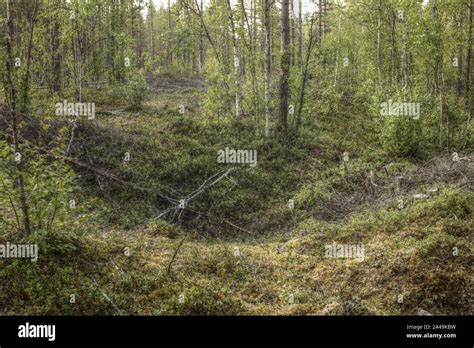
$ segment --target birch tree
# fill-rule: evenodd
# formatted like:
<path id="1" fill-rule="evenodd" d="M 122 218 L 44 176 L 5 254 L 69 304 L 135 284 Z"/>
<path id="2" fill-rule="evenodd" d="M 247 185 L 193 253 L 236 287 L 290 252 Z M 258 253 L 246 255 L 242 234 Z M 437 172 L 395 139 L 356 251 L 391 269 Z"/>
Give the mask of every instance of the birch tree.
<path id="1" fill-rule="evenodd" d="M 233 49 L 233 67 L 235 83 L 235 115 L 236 119 L 240 119 L 241 115 L 241 94 L 240 88 L 241 90 L 240 73 L 240 63 L 237 38 L 237 33 L 235 25 L 234 17 L 231 5 L 230 0 L 227 0 L 227 4 L 228 14 L 231 30 Z"/>
<path id="2" fill-rule="evenodd" d="M 280 130 L 286 130 L 288 126 L 289 89 L 289 75 L 291 55 L 290 46 L 290 32 L 289 9 L 289 0 L 282 0 L 281 7 L 281 55 L 280 72 L 279 93 L 280 99 L 279 122 L 279 126 Z"/>

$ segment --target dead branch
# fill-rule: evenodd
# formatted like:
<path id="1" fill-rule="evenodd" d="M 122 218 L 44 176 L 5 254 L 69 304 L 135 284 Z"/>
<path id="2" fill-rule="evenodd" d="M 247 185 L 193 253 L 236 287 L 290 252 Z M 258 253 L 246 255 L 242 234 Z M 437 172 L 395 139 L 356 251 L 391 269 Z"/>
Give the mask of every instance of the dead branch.
<path id="1" fill-rule="evenodd" d="M 196 190 L 192 192 L 187 196 L 180 200 L 179 200 L 178 204 L 174 206 L 169 208 L 162 212 L 157 216 L 158 219 L 172 211 L 174 211 L 174 215 L 180 210 L 184 210 L 188 205 L 190 201 L 194 199 L 229 175 L 232 171 L 237 168 L 233 167 L 229 169 L 227 169 L 222 175 L 222 171 L 213 175 L 204 181 Z M 217 178 L 216 179 L 209 183 L 213 178 Z M 217 175 L 221 174 L 220 176 Z"/>
<path id="2" fill-rule="evenodd" d="M 102 289 L 99 285 L 94 277 L 91 278 L 94 284 L 104 297 L 114 308 L 120 315 L 123 315 L 122 311 L 117 307 L 117 306 L 109 297 Z"/>
<path id="3" fill-rule="evenodd" d="M 186 235 L 180 242 L 173 255 L 167 267 L 167 274 L 169 275 L 171 272 L 172 265 L 180 249 L 184 242 L 187 237 Z"/>
<path id="4" fill-rule="evenodd" d="M 131 187 L 138 190 L 146 192 L 153 193 L 166 200 L 173 203 L 177 203 L 180 202 L 159 192 L 154 191 L 126 181 L 118 177 L 114 174 L 88 164 L 79 161 L 74 159 L 68 158 L 63 158 L 68 162 L 77 166 L 88 170 L 117 182 L 123 185 Z"/>

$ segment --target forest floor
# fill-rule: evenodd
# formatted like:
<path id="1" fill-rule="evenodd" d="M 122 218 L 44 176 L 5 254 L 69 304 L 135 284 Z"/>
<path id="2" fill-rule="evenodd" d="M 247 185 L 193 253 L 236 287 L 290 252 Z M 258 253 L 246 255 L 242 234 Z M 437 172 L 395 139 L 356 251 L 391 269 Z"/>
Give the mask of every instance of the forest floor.
<path id="1" fill-rule="evenodd" d="M 148 81 L 152 93 L 140 111 L 132 111 L 116 96 L 103 96 L 95 125 L 80 125 L 72 155 L 103 171 L 97 173 L 77 168 L 86 196 L 97 197 L 104 203 L 103 223 L 89 222 L 79 226 L 83 231 L 72 262 L 37 262 L 35 275 L 42 291 L 25 280 L 16 284 L 20 300 L 6 299 L 6 314 L 26 314 L 233 315 L 383 315 L 472 314 L 472 264 L 474 212 L 474 156 L 462 156 L 456 163 L 448 156 L 438 156 L 421 163 L 374 163 L 362 158 L 342 164 L 339 156 L 345 148 L 315 131 L 293 142 L 289 150 L 255 139 L 254 120 L 248 119 L 239 131 L 232 131 L 233 121 L 209 119 L 201 112 L 205 84 L 201 79 L 163 77 Z M 257 168 L 239 167 L 212 187 L 205 186 L 206 180 L 225 169 L 216 162 L 217 150 L 226 147 L 259 149 Z M 326 248 L 333 244 L 363 247 L 363 253 L 356 258 L 326 257 Z M 203 187 L 204 191 L 183 210 L 173 206 Z M 73 292 L 78 301 L 72 304 L 65 300 Z M 124 152 L 130 152 L 130 162 L 122 161 Z M 288 199 L 294 199 L 295 208 L 288 208 Z M 169 208 L 171 213 L 157 217 Z M 52 259 L 58 251 L 51 249 Z"/>

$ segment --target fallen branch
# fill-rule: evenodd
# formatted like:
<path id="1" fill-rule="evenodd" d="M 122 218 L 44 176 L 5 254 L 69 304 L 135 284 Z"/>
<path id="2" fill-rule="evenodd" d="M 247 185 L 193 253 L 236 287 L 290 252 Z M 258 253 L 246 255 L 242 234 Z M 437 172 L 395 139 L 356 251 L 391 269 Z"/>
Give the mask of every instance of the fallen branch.
<path id="1" fill-rule="evenodd" d="M 162 198 L 170 202 L 175 203 L 180 202 L 177 200 L 169 197 L 159 192 L 154 191 L 140 186 L 126 181 L 118 177 L 114 174 L 106 171 L 100 168 L 94 167 L 88 164 L 79 161 L 74 159 L 65 158 L 66 161 L 77 166 L 88 170 L 126 186 L 132 187 L 135 189 L 146 192 L 153 193 Z"/>
<path id="2" fill-rule="evenodd" d="M 172 265 L 179 251 L 185 240 L 187 236 L 185 236 L 180 242 L 171 259 L 168 265 L 167 270 L 167 274 L 169 275 L 171 273 Z"/>
<path id="3" fill-rule="evenodd" d="M 122 311 L 118 308 L 115 304 L 107 295 L 102 289 L 97 282 L 93 276 L 92 279 L 92 280 L 94 284 L 98 289 L 101 293 L 106 299 L 114 308 L 120 315 L 123 315 Z"/>
<path id="4" fill-rule="evenodd" d="M 187 196 L 179 201 L 177 205 L 171 207 L 160 213 L 157 217 L 158 219 L 172 211 L 174 211 L 174 216 L 178 210 L 184 210 L 188 205 L 190 201 L 194 199 L 229 175 L 235 168 L 234 166 L 226 171 L 221 175 L 222 171 L 213 175 L 204 181 L 196 190 L 192 192 Z M 215 178 L 218 177 L 210 183 L 207 183 L 211 180 Z M 221 174 L 220 176 L 217 175 Z"/>

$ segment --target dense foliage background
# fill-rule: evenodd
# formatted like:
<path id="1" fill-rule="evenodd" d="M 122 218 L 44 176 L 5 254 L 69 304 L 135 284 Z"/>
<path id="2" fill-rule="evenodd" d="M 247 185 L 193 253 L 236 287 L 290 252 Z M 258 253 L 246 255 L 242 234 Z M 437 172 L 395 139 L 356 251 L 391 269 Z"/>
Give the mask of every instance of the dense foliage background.
<path id="1" fill-rule="evenodd" d="M 3 0 L 0 4 L 0 242 L 38 243 L 40 260 L 0 259 L 0 311 L 5 314 L 384 314 L 472 314 L 472 265 L 474 156 L 473 147 L 472 0 L 280 0 L 176 0 L 159 5 L 145 0 Z M 364 261 L 325 258 L 325 246 L 334 242 L 366 245 Z M 258 165 L 217 163 L 217 152 L 225 148 L 257 150 Z M 56 103 L 94 103 L 95 117 L 58 115 Z M 383 104 L 405 103 L 389 115 L 382 114 Z"/>

